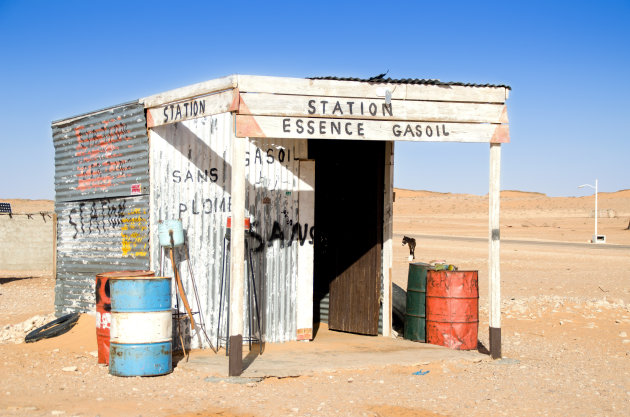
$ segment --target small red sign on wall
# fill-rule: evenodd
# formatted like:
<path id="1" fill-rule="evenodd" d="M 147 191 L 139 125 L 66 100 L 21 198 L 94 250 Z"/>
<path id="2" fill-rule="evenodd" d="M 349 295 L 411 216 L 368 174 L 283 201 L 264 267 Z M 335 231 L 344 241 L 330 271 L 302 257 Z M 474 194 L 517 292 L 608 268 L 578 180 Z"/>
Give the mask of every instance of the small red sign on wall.
<path id="1" fill-rule="evenodd" d="M 132 184 L 131 187 L 131 195 L 140 195 L 142 191 L 141 190 L 141 184 L 139 183 L 135 184 Z"/>

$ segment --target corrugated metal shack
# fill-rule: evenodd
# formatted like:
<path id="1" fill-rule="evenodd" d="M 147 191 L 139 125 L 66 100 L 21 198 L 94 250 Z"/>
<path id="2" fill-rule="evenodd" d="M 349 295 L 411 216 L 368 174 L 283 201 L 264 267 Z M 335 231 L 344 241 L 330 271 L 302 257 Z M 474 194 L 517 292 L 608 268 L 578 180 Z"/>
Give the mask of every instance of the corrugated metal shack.
<path id="1" fill-rule="evenodd" d="M 189 264 L 183 251 L 177 255 L 186 290 L 191 291 L 191 275 L 196 281 L 210 338 L 249 333 L 247 298 L 252 274 L 262 308 L 260 322 L 266 342 L 312 339 L 314 322 L 327 321 L 332 329 L 371 335 L 391 333 L 392 206 L 394 141 L 489 142 L 491 151 L 490 261 L 492 282 L 498 279 L 498 203 L 500 144 L 509 141 L 506 105 L 508 86 L 444 83 L 436 80 L 348 79 L 332 78 L 306 79 L 234 75 L 162 93 L 133 102 L 53 123 L 56 173 L 56 211 L 58 215 L 58 264 L 55 306 L 58 314 L 94 309 L 94 274 L 111 270 L 137 269 L 172 270 L 158 244 L 157 233 L 159 220 L 182 219 L 190 260 Z M 230 275 L 232 297 L 242 301 L 231 303 L 233 323 L 218 328 L 219 314 L 227 314 L 227 305 L 220 306 L 221 278 Z M 225 243 L 227 217 L 232 216 L 235 225 L 246 216 L 253 222 L 250 234 L 234 227 L 230 246 Z M 491 287 L 491 327 L 498 327 L 498 286 Z M 201 336 L 192 334 L 192 347 L 207 346 Z"/>

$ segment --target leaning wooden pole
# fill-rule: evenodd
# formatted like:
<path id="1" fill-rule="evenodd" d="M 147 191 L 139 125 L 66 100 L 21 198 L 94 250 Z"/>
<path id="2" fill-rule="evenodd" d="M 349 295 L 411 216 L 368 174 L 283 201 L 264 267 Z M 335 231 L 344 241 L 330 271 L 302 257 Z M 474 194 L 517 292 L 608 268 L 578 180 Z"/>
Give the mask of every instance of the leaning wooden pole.
<path id="1" fill-rule="evenodd" d="M 501 358 L 501 331 L 500 290 L 500 218 L 499 214 L 500 208 L 500 180 L 501 144 L 491 143 L 490 148 L 489 202 L 489 332 L 490 354 L 493 359 L 497 359 Z"/>
<path id="2" fill-rule="evenodd" d="M 244 324 L 243 309 L 244 287 L 245 232 L 244 228 L 245 216 L 245 156 L 246 138 L 239 138 L 232 134 L 231 194 L 231 242 L 230 258 L 229 337 L 229 376 L 240 376 L 243 370 L 242 352 Z"/>

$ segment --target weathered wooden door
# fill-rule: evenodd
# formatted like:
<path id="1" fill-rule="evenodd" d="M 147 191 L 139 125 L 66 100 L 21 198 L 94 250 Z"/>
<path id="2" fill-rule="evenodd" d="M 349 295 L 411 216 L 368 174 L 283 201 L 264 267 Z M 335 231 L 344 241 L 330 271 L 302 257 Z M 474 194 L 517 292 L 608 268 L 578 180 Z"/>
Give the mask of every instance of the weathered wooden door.
<path id="1" fill-rule="evenodd" d="M 381 263 L 384 172 L 384 142 L 360 141 L 321 141 L 324 152 L 318 152 L 316 163 L 316 228 L 322 233 L 318 243 L 324 248 L 316 249 L 316 259 L 326 264 L 319 267 L 316 262 L 316 275 L 318 270 L 327 276 L 323 278 L 329 284 L 329 328 L 337 330 L 370 335 L 378 335 Z M 322 280 L 321 276 L 315 280 Z"/>

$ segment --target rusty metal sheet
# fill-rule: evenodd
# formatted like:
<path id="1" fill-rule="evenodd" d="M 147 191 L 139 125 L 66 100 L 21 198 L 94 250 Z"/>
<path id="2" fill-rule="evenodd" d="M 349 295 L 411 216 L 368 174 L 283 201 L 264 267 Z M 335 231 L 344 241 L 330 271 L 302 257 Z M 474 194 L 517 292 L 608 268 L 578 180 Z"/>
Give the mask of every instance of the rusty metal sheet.
<path id="1" fill-rule="evenodd" d="M 226 336 L 227 301 L 220 307 L 222 269 L 227 256 L 226 225 L 231 208 L 230 190 L 231 170 L 231 135 L 232 119 L 229 112 L 152 128 L 150 132 L 151 144 L 151 230 L 152 242 L 157 242 L 158 221 L 181 218 L 185 230 L 191 266 L 190 271 L 183 251 L 175 254 L 187 294 L 192 294 L 191 276 L 195 278 L 208 333 L 214 344 L 219 334 Z M 312 244 L 311 229 L 298 231 L 297 216 L 298 159 L 307 157 L 306 141 L 268 140 L 261 141 L 252 139 L 247 146 L 246 173 L 246 215 L 252 218 L 252 231 L 247 238 L 247 248 L 251 256 L 265 342 L 296 340 L 296 308 L 295 293 L 297 269 L 297 244 Z M 172 267 L 168 258 L 162 255 L 160 246 L 152 245 L 152 267 L 158 270 L 161 266 L 165 275 L 172 274 Z M 193 347 L 207 346 L 202 337 L 193 333 L 190 340 Z M 245 314 L 245 336 L 249 335 L 249 316 Z M 229 265 L 224 272 L 224 279 L 228 279 Z M 191 301 L 193 310 L 199 309 L 195 301 Z M 221 329 L 217 328 L 221 314 Z M 248 284 L 244 292 L 248 298 Z"/>
<path id="2" fill-rule="evenodd" d="M 147 270 L 149 266 L 149 195 L 136 196 L 138 197 L 96 199 L 74 202 L 57 202 L 55 208 L 58 220 L 57 229 L 57 276 L 55 290 L 55 311 L 57 315 L 80 311 L 84 312 L 94 310 L 95 306 L 95 296 L 94 287 L 96 274 L 111 271 L 138 270 Z"/>
<path id="3" fill-rule="evenodd" d="M 55 152 L 55 182 L 56 202 L 76 201 L 97 198 L 109 198 L 148 194 L 149 177 L 148 152 L 148 144 L 145 115 L 143 106 L 135 101 L 103 110 L 53 123 L 52 127 Z"/>

